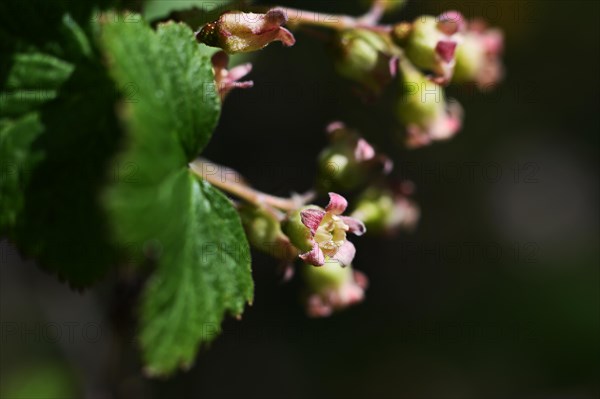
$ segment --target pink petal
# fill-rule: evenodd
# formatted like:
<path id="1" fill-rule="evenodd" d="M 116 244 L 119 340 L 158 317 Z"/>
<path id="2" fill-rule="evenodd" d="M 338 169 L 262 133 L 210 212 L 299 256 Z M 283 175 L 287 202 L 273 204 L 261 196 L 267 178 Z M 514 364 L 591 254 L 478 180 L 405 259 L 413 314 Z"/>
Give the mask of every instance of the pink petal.
<path id="1" fill-rule="evenodd" d="M 278 32 L 276 37 L 273 39 L 281 41 L 284 46 L 289 47 L 294 45 L 296 41 L 295 37 L 293 35 L 290 31 L 285 28 L 281 27 Z"/>
<path id="2" fill-rule="evenodd" d="M 228 78 L 233 81 L 237 81 L 242 78 L 248 74 L 252 71 L 252 64 L 250 63 L 244 63 L 246 64 L 239 65 L 229 70 L 228 74 Z"/>
<path id="3" fill-rule="evenodd" d="M 448 11 L 439 16 L 438 29 L 447 35 L 450 36 L 465 29 L 466 25 L 463 15 L 457 11 Z"/>
<path id="4" fill-rule="evenodd" d="M 337 261 L 344 267 L 350 265 L 355 256 L 356 252 L 355 246 L 349 241 L 345 241 L 343 245 L 339 249 L 335 256 L 332 258 Z"/>
<path id="5" fill-rule="evenodd" d="M 342 216 L 340 217 L 345 224 L 349 226 L 349 232 L 350 232 L 358 236 L 359 236 L 363 235 L 366 231 L 366 227 L 363 222 L 353 217 Z"/>
<path id="6" fill-rule="evenodd" d="M 447 63 L 451 62 L 454 57 L 455 52 L 457 43 L 453 41 L 448 41 L 442 40 L 437 43 L 435 50 L 438 55 Z"/>
<path id="7" fill-rule="evenodd" d="M 344 130 L 346 127 L 344 123 L 340 121 L 333 121 L 335 122 L 331 122 L 326 128 L 326 132 L 328 133 L 332 133 L 339 130 Z"/>
<path id="8" fill-rule="evenodd" d="M 324 302 L 322 298 L 318 294 L 314 294 L 309 297 L 307 302 L 307 312 L 309 317 L 326 317 L 331 315 L 333 311 L 332 305 Z"/>
<path id="9" fill-rule="evenodd" d="M 300 212 L 300 214 L 302 223 L 310 230 L 312 235 L 314 235 L 322 220 L 326 213 L 317 209 L 306 209 Z"/>
<path id="10" fill-rule="evenodd" d="M 399 63 L 399 57 L 394 56 L 396 57 L 391 57 L 389 61 L 389 69 L 390 75 L 391 77 L 395 77 L 398 73 Z"/>
<path id="11" fill-rule="evenodd" d="M 265 15 L 265 27 L 267 28 L 274 27 L 278 27 L 286 23 L 288 19 L 285 11 L 279 8 L 275 8 L 268 11 Z"/>
<path id="12" fill-rule="evenodd" d="M 332 192 L 329 192 L 330 201 L 326 208 L 326 211 L 338 215 L 342 214 L 346 209 L 348 204 L 346 199 L 340 195 Z"/>
<path id="13" fill-rule="evenodd" d="M 373 147 L 364 139 L 360 138 L 357 142 L 356 149 L 355 147 L 354 153 L 356 160 L 360 162 L 369 160 L 375 157 L 375 151 Z"/>
<path id="14" fill-rule="evenodd" d="M 359 271 L 355 270 L 354 271 L 353 276 L 355 281 L 358 286 L 364 290 L 368 287 L 368 279 L 365 274 Z"/>
<path id="15" fill-rule="evenodd" d="M 312 265 L 317 266 L 322 266 L 325 262 L 325 257 L 322 251 L 316 242 L 315 242 L 311 251 L 298 255 L 302 260 Z"/>

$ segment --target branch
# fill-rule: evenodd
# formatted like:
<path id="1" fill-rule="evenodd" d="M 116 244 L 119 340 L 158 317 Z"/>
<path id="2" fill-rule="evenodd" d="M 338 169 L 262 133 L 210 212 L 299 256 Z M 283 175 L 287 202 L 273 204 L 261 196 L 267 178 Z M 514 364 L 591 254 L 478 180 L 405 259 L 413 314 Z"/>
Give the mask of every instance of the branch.
<path id="1" fill-rule="evenodd" d="M 304 205 L 315 197 L 315 193 L 310 191 L 302 195 L 297 195 L 290 198 L 283 198 L 264 193 L 250 187 L 244 180 L 241 175 L 232 169 L 219 165 L 205 159 L 199 158 L 189 164 L 190 168 L 194 174 L 206 181 L 226 192 L 257 206 L 268 206 L 287 211 L 292 211 L 297 209 Z"/>

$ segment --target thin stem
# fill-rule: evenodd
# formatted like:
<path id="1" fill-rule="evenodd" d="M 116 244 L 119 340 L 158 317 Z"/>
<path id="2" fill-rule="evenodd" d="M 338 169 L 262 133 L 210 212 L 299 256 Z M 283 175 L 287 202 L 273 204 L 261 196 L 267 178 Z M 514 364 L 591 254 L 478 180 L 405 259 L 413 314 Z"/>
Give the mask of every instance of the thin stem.
<path id="1" fill-rule="evenodd" d="M 339 30 L 359 28 L 367 29 L 380 32 L 388 32 L 392 30 L 392 26 L 376 25 L 381 16 L 379 13 L 383 14 L 383 10 L 378 9 L 383 6 L 380 0 L 376 0 L 373 5 L 370 11 L 362 17 L 354 17 L 346 15 L 330 14 L 279 6 L 276 7 L 284 12 L 288 17 L 287 25 L 292 28 L 302 25 L 308 25 L 319 26 Z M 264 11 L 274 8 L 261 6 L 254 9 L 258 11 Z"/>
<path id="2" fill-rule="evenodd" d="M 269 206 L 286 211 L 292 211 L 297 209 L 313 199 L 316 195 L 311 191 L 303 195 L 299 195 L 292 198 L 283 198 L 264 193 L 250 187 L 241 177 L 238 173 L 229 168 L 222 166 L 201 158 L 199 158 L 189 164 L 190 168 L 194 174 L 215 186 L 241 199 L 258 206 Z"/>
<path id="3" fill-rule="evenodd" d="M 374 0 L 370 9 L 365 15 L 359 18 L 360 22 L 367 25 L 376 25 L 384 15 L 386 7 L 386 0 Z"/>

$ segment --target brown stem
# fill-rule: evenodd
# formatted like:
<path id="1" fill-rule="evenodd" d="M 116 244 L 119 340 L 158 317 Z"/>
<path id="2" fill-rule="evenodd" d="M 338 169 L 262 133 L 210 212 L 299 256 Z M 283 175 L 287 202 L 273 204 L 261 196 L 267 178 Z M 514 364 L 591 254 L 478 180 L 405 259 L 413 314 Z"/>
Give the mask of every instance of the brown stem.
<path id="1" fill-rule="evenodd" d="M 384 15 L 386 6 L 386 0 L 374 0 L 370 9 L 366 14 L 358 19 L 362 23 L 368 25 L 376 25 Z"/>
<path id="2" fill-rule="evenodd" d="M 383 9 L 379 12 L 379 8 L 383 6 L 380 0 L 376 0 L 373 5 L 372 9 L 362 17 L 356 18 L 351 16 L 335 14 L 329 14 L 297 9 L 288 7 L 276 7 L 281 10 L 287 15 L 288 19 L 287 25 L 292 28 L 302 25 L 308 25 L 319 26 L 339 30 L 359 28 L 367 29 L 379 32 L 389 32 L 393 28 L 389 26 L 376 25 L 381 16 L 379 13 L 383 14 Z M 261 6 L 255 9 L 258 11 L 266 11 L 275 7 L 268 7 Z"/>
<path id="3" fill-rule="evenodd" d="M 283 198 L 264 193 L 254 189 L 247 184 L 238 173 L 230 169 L 201 158 L 199 158 L 189 164 L 190 168 L 196 175 L 215 186 L 237 197 L 255 205 L 260 206 L 267 205 L 285 211 L 292 211 L 297 209 L 313 199 L 315 196 L 314 192 L 310 191 L 302 195 L 291 198 Z"/>

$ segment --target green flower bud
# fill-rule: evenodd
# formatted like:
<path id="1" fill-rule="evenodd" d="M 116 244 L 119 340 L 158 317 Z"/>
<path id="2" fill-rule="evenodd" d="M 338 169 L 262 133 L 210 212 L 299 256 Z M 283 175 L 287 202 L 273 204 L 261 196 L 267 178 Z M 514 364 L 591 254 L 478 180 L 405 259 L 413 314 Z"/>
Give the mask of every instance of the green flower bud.
<path id="1" fill-rule="evenodd" d="M 253 205 L 243 205 L 238 210 L 249 241 L 253 247 L 278 259 L 287 260 L 291 260 L 297 256 L 297 252 L 286 235 L 282 231 L 280 222 L 274 213 L 266 209 L 257 207 Z"/>
<path id="2" fill-rule="evenodd" d="M 466 82 L 475 81 L 479 72 L 482 68 L 485 62 L 485 50 L 480 44 L 479 40 L 471 35 L 466 35 L 458 47 L 456 53 L 456 64 L 453 78 L 453 82 Z"/>
<path id="3" fill-rule="evenodd" d="M 407 145 L 412 148 L 428 145 L 431 141 L 448 139 L 459 131 L 462 121 L 462 110 L 456 101 L 451 104 L 446 103 L 443 87 L 428 79 L 407 60 L 403 59 L 399 62 L 402 75 L 401 82 L 401 95 L 397 103 L 397 114 L 400 121 L 406 125 L 408 135 Z"/>
<path id="4" fill-rule="evenodd" d="M 336 70 L 344 77 L 358 83 L 371 93 L 377 95 L 387 86 L 395 75 L 395 66 L 393 65 L 394 51 L 390 41 L 380 34 L 364 29 L 352 29 L 341 32 L 337 38 L 337 55 L 335 63 Z"/>
<path id="5" fill-rule="evenodd" d="M 392 30 L 394 39 L 404 47 L 406 55 L 414 65 L 420 68 L 435 73 L 437 82 L 446 84 L 451 80 L 455 62 L 455 53 L 459 38 L 456 34 L 464 25 L 461 14 L 454 12 L 449 12 L 439 17 L 425 16 L 417 18 L 408 30 L 406 24 L 400 24 Z"/>
<path id="6" fill-rule="evenodd" d="M 375 149 L 355 132 L 346 128 L 341 122 L 332 122 L 327 129 L 331 144 L 322 151 L 318 160 L 318 188 L 322 191 L 351 191 L 361 186 L 376 172 L 389 173 L 393 166 L 391 161 L 387 156 L 376 153 Z"/>
<path id="7" fill-rule="evenodd" d="M 418 206 L 411 200 L 401 193 L 395 193 L 392 189 L 374 187 L 369 189 L 361 195 L 357 202 L 357 206 L 352 214 L 353 217 L 363 221 L 368 231 L 377 234 L 391 234 L 400 229 L 411 230 L 415 227 L 418 221 L 420 212 Z"/>
<path id="8" fill-rule="evenodd" d="M 306 310 L 308 315 L 312 317 L 326 317 L 337 311 L 361 302 L 364 298 L 364 294 L 368 284 L 368 280 L 364 274 L 358 271 L 353 270 L 351 264 L 346 267 L 340 267 L 336 262 L 329 262 L 318 268 L 310 265 L 303 265 L 302 270 L 302 274 L 306 287 Z"/>
<path id="9" fill-rule="evenodd" d="M 475 82 L 480 89 L 488 89 L 496 85 L 503 75 L 503 67 L 501 61 L 501 55 L 503 47 L 503 36 L 502 32 L 496 29 L 488 29 L 484 23 L 476 21 L 470 23 L 468 31 L 464 34 L 464 38 L 457 48 L 455 72 L 453 78 L 453 82 L 461 83 L 468 82 Z"/>

